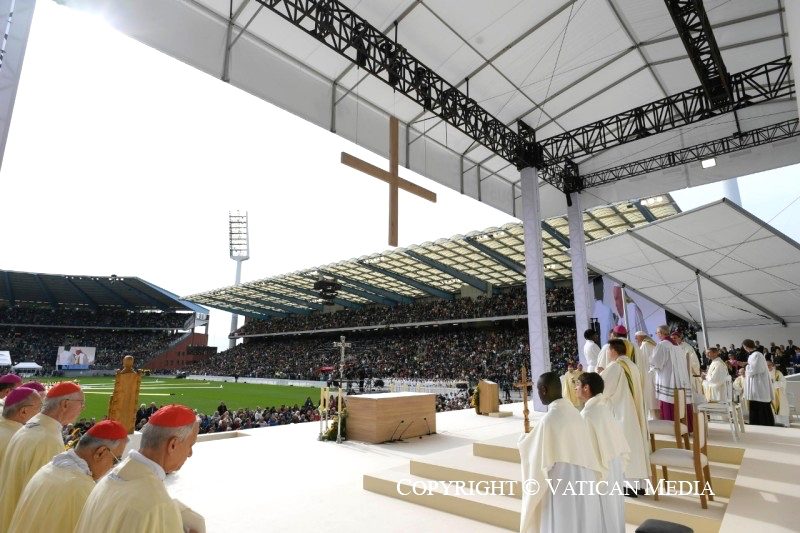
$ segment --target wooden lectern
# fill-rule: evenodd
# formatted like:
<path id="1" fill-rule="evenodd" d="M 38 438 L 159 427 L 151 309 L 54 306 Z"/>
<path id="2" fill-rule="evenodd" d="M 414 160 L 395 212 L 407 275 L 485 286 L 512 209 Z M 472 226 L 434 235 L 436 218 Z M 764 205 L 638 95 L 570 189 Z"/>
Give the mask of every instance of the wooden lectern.
<path id="1" fill-rule="evenodd" d="M 499 412 L 499 388 L 498 384 L 487 380 L 480 380 L 478 385 L 479 391 L 479 414 L 485 415 L 492 413 Z"/>

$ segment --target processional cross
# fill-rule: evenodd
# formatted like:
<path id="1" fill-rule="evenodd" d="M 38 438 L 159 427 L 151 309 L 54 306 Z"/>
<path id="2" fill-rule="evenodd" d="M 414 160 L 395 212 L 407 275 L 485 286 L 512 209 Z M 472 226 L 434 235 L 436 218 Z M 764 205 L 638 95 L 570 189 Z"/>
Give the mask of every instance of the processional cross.
<path id="1" fill-rule="evenodd" d="M 342 442 L 341 434 L 342 416 L 342 384 L 344 379 L 343 370 L 344 372 L 345 349 L 351 347 L 351 343 L 345 342 L 345 336 L 340 336 L 340 341 L 333 343 L 335 347 L 340 347 L 340 361 L 339 370 L 340 374 L 338 395 L 337 414 L 338 418 L 337 427 L 337 444 Z"/>
<path id="2" fill-rule="evenodd" d="M 514 384 L 514 388 L 519 388 L 523 397 L 524 407 L 523 411 L 524 419 L 524 429 L 525 433 L 529 433 L 531 429 L 529 419 L 528 396 L 528 388 L 531 384 L 528 380 L 527 368 L 523 364 L 520 371 L 520 381 Z"/>
<path id="3" fill-rule="evenodd" d="M 435 193 L 399 177 L 398 169 L 399 165 L 399 120 L 392 115 L 389 122 L 390 144 L 389 172 L 344 152 L 341 153 L 341 163 L 388 183 L 390 187 L 389 202 L 389 235 L 388 242 L 390 246 L 398 246 L 398 189 L 402 189 L 436 204 L 437 198 Z"/>

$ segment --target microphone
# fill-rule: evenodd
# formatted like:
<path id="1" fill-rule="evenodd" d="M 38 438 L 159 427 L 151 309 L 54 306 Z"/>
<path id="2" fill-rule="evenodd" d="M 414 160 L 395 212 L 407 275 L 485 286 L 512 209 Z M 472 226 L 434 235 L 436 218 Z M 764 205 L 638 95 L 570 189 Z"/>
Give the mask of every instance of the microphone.
<path id="1" fill-rule="evenodd" d="M 401 441 L 404 433 L 413 425 L 414 420 L 412 420 L 403 431 L 398 438 L 399 441 Z"/>
<path id="2" fill-rule="evenodd" d="M 431 433 L 430 427 L 426 417 L 423 418 L 423 419 L 425 422 L 428 430 L 427 435 L 429 436 Z"/>
<path id="3" fill-rule="evenodd" d="M 405 420 L 401 420 L 396 427 L 391 436 L 388 442 L 394 442 L 394 438 L 393 438 L 397 430 L 404 421 Z"/>

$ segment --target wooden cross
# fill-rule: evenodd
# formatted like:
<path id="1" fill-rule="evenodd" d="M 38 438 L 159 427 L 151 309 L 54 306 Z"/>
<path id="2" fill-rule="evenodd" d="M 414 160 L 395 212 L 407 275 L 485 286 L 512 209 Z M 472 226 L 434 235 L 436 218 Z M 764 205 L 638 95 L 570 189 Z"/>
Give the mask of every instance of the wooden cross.
<path id="1" fill-rule="evenodd" d="M 529 433 L 531 429 L 529 419 L 528 396 L 528 387 L 532 384 L 527 380 L 528 374 L 525 365 L 522 365 L 520 372 L 520 382 L 515 383 L 514 387 L 520 389 L 523 397 L 524 407 L 523 411 L 524 419 L 524 429 L 525 433 Z"/>
<path id="2" fill-rule="evenodd" d="M 399 121 L 393 115 L 390 119 L 390 167 L 388 172 L 351 155 L 345 152 L 341 152 L 341 163 L 388 183 L 390 187 L 389 202 L 389 236 L 388 241 L 390 246 L 398 246 L 398 189 L 402 189 L 436 204 L 437 198 L 435 193 L 399 177 Z"/>

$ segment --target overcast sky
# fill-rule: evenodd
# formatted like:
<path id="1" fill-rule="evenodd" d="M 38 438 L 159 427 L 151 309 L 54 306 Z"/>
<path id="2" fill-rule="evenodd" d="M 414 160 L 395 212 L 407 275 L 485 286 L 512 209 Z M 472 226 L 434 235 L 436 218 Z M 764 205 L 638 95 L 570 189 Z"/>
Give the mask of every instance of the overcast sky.
<path id="1" fill-rule="evenodd" d="M 37 3 L 0 178 L 0 225 L 0 269 L 66 274 L 138 276 L 182 296 L 232 284 L 236 265 L 228 258 L 227 211 L 248 210 L 250 218 L 251 259 L 243 265 L 243 282 L 386 250 L 388 186 L 339 164 L 339 153 L 344 150 L 383 167 L 386 161 L 320 128 L 110 29 L 101 20 L 45 0 Z M 437 192 L 439 201 L 434 205 L 400 192 L 400 247 L 515 221 L 512 217 L 402 168 L 401 175 Z M 739 179 L 744 207 L 796 239 L 800 239 L 800 168 L 796 166 Z M 720 198 L 722 184 L 672 193 L 683 210 Z M 210 344 L 225 347 L 230 315 L 212 311 Z"/>

